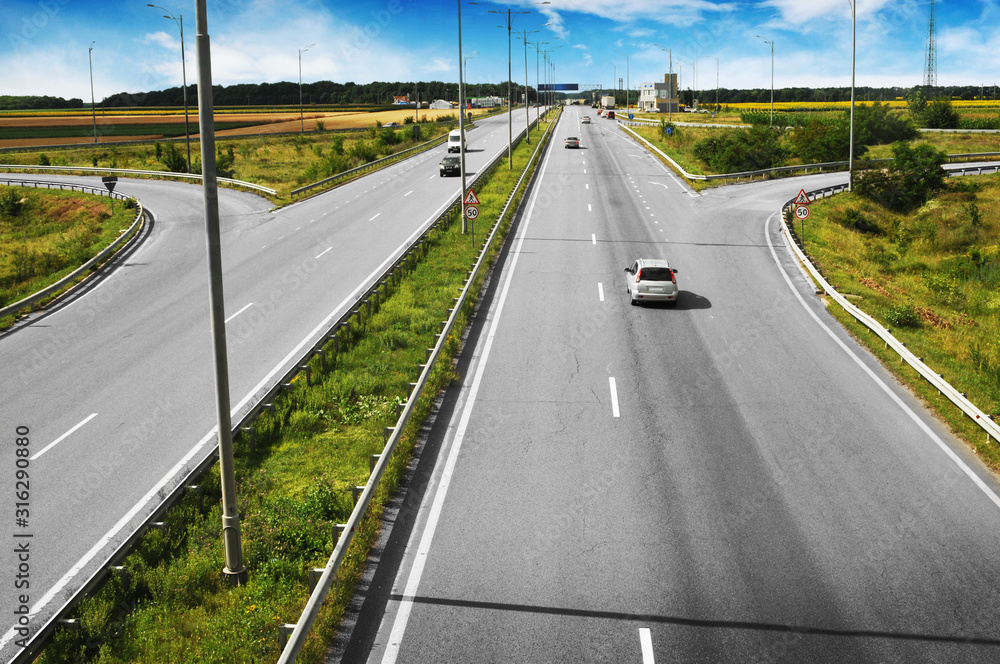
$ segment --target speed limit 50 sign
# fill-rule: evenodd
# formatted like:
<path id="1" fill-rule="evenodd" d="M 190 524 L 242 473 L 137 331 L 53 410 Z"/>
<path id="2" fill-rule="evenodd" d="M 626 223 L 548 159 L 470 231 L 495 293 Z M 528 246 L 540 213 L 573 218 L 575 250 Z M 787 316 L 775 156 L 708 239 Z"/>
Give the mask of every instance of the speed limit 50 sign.
<path id="1" fill-rule="evenodd" d="M 798 220 L 804 220 L 808 217 L 810 212 L 808 207 L 799 205 L 801 206 L 796 207 L 795 214 Z"/>

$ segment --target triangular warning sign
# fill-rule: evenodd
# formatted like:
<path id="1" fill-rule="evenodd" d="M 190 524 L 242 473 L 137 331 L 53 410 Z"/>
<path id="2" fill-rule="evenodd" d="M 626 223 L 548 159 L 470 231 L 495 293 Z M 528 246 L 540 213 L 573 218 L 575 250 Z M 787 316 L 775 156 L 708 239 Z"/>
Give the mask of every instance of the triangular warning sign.
<path id="1" fill-rule="evenodd" d="M 479 205 L 480 201 L 479 200 L 472 189 L 470 189 L 467 194 L 463 202 L 464 205 Z"/>
<path id="2" fill-rule="evenodd" d="M 809 198 L 804 189 L 801 189 L 794 201 L 794 205 L 809 205 L 811 202 Z"/>

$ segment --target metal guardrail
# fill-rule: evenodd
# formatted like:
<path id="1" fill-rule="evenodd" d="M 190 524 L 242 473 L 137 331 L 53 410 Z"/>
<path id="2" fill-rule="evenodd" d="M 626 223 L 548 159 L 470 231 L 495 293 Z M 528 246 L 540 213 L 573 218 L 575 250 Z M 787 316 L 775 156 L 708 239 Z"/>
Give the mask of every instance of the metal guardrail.
<path id="1" fill-rule="evenodd" d="M 135 233 L 144 217 L 144 209 L 141 203 L 137 199 L 138 209 L 137 216 L 130 227 L 102 251 L 75 270 L 55 283 L 15 303 L 0 308 L 0 318 L 13 314 L 40 301 L 70 284 L 94 266 L 103 261 L 118 249 L 128 238 L 135 237 Z M 75 185 L 67 183 L 54 183 L 34 181 L 0 180 L 0 183 L 10 186 L 33 186 L 38 187 L 44 185 L 48 188 L 58 187 L 61 191 L 65 188 L 82 191 L 87 190 L 97 195 L 102 195 L 124 201 L 132 197 L 119 193 L 113 193 L 106 190 L 86 185 Z"/>
<path id="2" fill-rule="evenodd" d="M 864 312 L 833 288 L 800 247 L 794 232 L 788 225 L 788 218 L 795 206 L 793 198 L 781 206 L 779 214 L 788 244 L 801 263 L 826 293 L 830 296 L 846 311 L 876 334 L 905 361 L 985 431 L 988 439 L 992 437 L 994 441 L 1000 442 L 1000 426 L 988 415 L 967 399 L 965 395 L 952 386 L 939 374 L 929 367 L 873 317 Z M 846 191 L 847 184 L 810 191 L 806 193 L 813 199 L 822 198 Z"/>
<path id="3" fill-rule="evenodd" d="M 317 337 L 316 342 L 289 364 L 290 368 L 238 420 L 234 420 L 233 430 L 234 438 L 238 435 L 254 435 L 250 425 L 262 411 L 272 409 L 276 397 L 300 374 L 305 372 L 309 382 L 310 370 L 307 363 L 315 357 L 325 358 L 324 347 L 332 340 L 336 345 L 340 329 L 349 329 L 353 317 L 361 315 L 362 307 L 367 305 L 369 312 L 373 296 L 377 303 L 379 289 L 396 278 L 397 271 L 401 271 L 416 254 L 421 251 L 430 234 L 444 222 L 450 214 L 461 210 L 457 196 L 455 201 L 431 223 L 387 269 L 369 285 L 355 292 L 361 293 L 342 316 Z M 119 567 L 149 528 L 151 523 L 162 521 L 166 512 L 184 496 L 218 459 L 218 450 L 216 446 L 183 477 L 179 478 L 172 489 L 165 488 L 159 495 L 160 500 L 140 526 L 125 538 L 110 555 L 108 559 L 34 635 L 30 643 L 13 658 L 9 664 L 29 664 L 39 655 L 57 626 L 73 611 L 77 604 L 97 591 L 114 568 Z M 488 174 L 508 156 L 505 149 L 469 181 L 470 186 Z M 413 390 L 406 408 L 412 408 L 419 393 Z M 358 500 L 370 502 L 372 491 L 366 490 Z M 524 133 L 522 129 L 515 137 L 516 142 L 522 140 Z M 423 373 L 428 373 L 433 361 L 429 359 Z M 385 467 L 377 466 L 380 477 Z M 532 120 L 531 127 L 537 126 L 537 121 Z M 403 413 L 409 418 L 409 411 L 404 409 Z M 402 433 L 402 427 L 397 426 L 397 432 Z"/>
<path id="4" fill-rule="evenodd" d="M 444 134 L 429 141 L 388 156 L 366 163 L 354 168 L 334 175 L 314 183 L 293 190 L 289 193 L 293 197 L 315 188 L 329 184 L 339 179 L 346 178 L 369 169 L 380 167 L 392 161 L 400 159 L 413 152 L 425 150 L 431 147 L 436 143 L 442 143 L 447 140 L 448 134 Z"/>
<path id="5" fill-rule="evenodd" d="M 544 134 L 538 141 L 534 152 L 519 180 L 512 190 L 489 235 L 481 245 L 477 262 L 467 277 L 465 285 L 455 303 L 433 349 L 416 383 L 412 384 L 411 393 L 394 427 L 387 431 L 388 439 L 350 516 L 343 526 L 342 533 L 298 621 L 294 626 L 286 625 L 281 628 L 292 629 L 277 664 L 288 664 L 295 660 L 326 597 L 353 538 L 354 532 L 367 511 L 381 478 L 402 435 L 423 390 L 465 303 L 469 297 L 470 289 L 484 264 L 488 250 L 508 213 L 511 205 L 544 144 L 547 145 Z M 507 157 L 502 152 L 483 172 L 488 174 Z M 550 138 L 554 122 L 545 131 Z M 538 126 L 534 120 L 531 125 Z"/>
<path id="6" fill-rule="evenodd" d="M 0 164 L 0 169 L 14 171 L 45 171 L 60 172 L 109 173 L 129 175 L 141 175 L 180 179 L 186 179 L 202 181 L 202 174 L 194 174 L 178 173 L 163 171 L 153 171 L 92 167 L 66 166 L 16 165 L 6 165 Z M 218 177 L 218 181 L 229 185 L 247 188 L 276 196 L 277 192 L 273 189 L 252 183 L 228 178 Z"/>

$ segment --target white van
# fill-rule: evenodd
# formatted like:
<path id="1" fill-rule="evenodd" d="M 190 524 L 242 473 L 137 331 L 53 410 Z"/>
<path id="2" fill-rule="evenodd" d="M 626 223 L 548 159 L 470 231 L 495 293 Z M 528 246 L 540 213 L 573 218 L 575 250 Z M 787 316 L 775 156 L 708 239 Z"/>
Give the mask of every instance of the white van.
<path id="1" fill-rule="evenodd" d="M 462 134 L 460 130 L 454 130 L 449 133 L 447 144 L 448 144 L 448 152 L 461 152 L 468 149 L 467 137 L 464 141 L 464 147 L 462 144 Z"/>

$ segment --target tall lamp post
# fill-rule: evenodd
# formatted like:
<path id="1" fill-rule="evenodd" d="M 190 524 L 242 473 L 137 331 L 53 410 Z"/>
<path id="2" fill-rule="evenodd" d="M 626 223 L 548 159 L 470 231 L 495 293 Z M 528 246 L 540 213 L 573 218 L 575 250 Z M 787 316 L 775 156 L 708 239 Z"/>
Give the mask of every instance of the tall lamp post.
<path id="1" fill-rule="evenodd" d="M 628 113 L 630 106 L 630 74 L 629 55 L 617 49 L 615 52 L 626 57 L 626 75 L 625 88 L 626 114 Z"/>
<path id="2" fill-rule="evenodd" d="M 672 57 L 672 49 L 656 44 L 661 50 L 668 52 L 669 61 L 668 78 L 667 77 L 668 85 L 668 122 L 672 122 L 672 112 L 673 98 L 676 92 L 676 85 L 673 84 Z"/>
<path id="3" fill-rule="evenodd" d="M 185 113 L 185 130 L 187 154 L 187 172 L 191 173 L 191 150 L 189 124 L 187 92 L 186 77 L 186 64 L 184 43 L 183 22 L 183 16 L 174 17 L 169 11 L 162 7 L 152 4 L 147 4 L 148 7 L 159 9 L 165 12 L 164 18 L 173 20 L 178 26 L 180 35 L 182 62 L 182 80 L 183 86 L 182 90 Z"/>
<path id="4" fill-rule="evenodd" d="M 473 58 L 480 54 L 478 51 L 473 51 L 471 54 L 463 56 L 464 71 L 464 77 L 468 79 L 468 60 Z M 470 96 L 474 93 L 469 92 Z"/>
<path id="5" fill-rule="evenodd" d="M 854 173 L 853 169 L 854 153 L 855 90 L 855 66 L 856 44 L 856 6 L 857 0 L 849 0 L 852 11 L 852 74 L 851 97 L 850 130 L 849 163 L 849 173 L 848 192 L 853 191 L 853 181 Z"/>
<path id="6" fill-rule="evenodd" d="M 302 60 L 301 56 L 303 51 L 307 51 L 316 44 L 311 44 L 303 48 L 298 49 L 299 86 L 300 98 L 300 133 L 304 132 L 304 116 L 303 105 L 301 64 Z"/>
<path id="7" fill-rule="evenodd" d="M 93 46 L 96 41 L 92 41 L 91 45 L 88 48 L 88 57 L 90 64 L 90 77 L 92 96 L 92 113 L 94 137 L 94 143 L 97 144 L 96 113 L 96 105 L 94 95 L 94 93 L 92 59 L 92 54 Z"/>
<path id="8" fill-rule="evenodd" d="M 774 93 L 774 44 L 773 40 L 769 40 L 759 35 L 756 36 L 761 39 L 766 43 L 770 45 L 771 51 L 771 93 L 770 116 L 770 124 L 773 125 L 773 115 Z"/>
<path id="9" fill-rule="evenodd" d="M 717 65 L 717 83 L 716 108 L 716 112 L 719 112 L 719 92 L 720 88 L 719 83 L 719 58 L 713 56 L 716 61 Z"/>
<path id="10" fill-rule="evenodd" d="M 231 409 L 225 324 L 225 316 L 214 129 L 210 43 L 207 27 L 206 0 L 196 0 L 196 44 L 198 81 L 199 117 L 203 171 L 203 192 L 206 226 L 210 290 L 209 297 L 216 391 L 223 536 L 226 566 L 223 570 L 224 577 L 233 584 L 242 585 L 246 583 L 248 574 L 243 558 L 234 465 L 234 456 L 231 425 Z"/>

